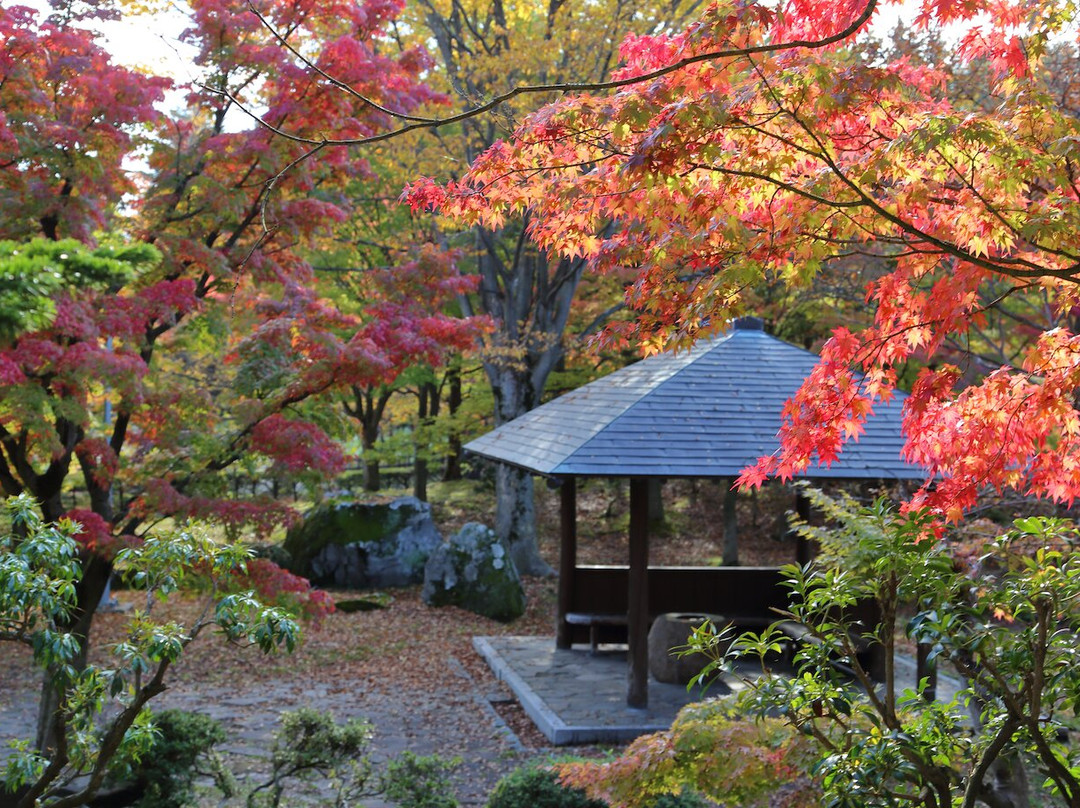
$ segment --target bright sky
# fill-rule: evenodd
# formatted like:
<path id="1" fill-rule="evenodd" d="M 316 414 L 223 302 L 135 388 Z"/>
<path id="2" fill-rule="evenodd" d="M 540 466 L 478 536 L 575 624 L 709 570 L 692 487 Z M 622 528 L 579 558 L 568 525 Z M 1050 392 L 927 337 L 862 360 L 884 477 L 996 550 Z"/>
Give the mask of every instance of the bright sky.
<path id="1" fill-rule="evenodd" d="M 170 2 L 167 10 L 159 13 L 126 18 L 120 21 L 100 23 L 94 26 L 100 30 L 105 46 L 117 63 L 134 68 L 141 68 L 156 75 L 169 76 L 181 81 L 189 77 L 192 49 L 178 40 L 186 25 L 185 10 L 175 2 Z M 14 0 L 17 4 L 29 6 L 44 15 L 50 12 L 47 0 Z"/>
<path id="2" fill-rule="evenodd" d="M 143 15 L 116 22 L 99 24 L 107 48 L 118 63 L 131 67 L 143 68 L 155 74 L 173 77 L 182 81 L 189 77 L 191 49 L 179 41 L 179 37 L 186 24 L 183 0 L 170 0 L 167 10 L 151 15 Z M 891 33 L 898 21 L 913 22 L 919 3 L 915 0 L 899 0 L 895 2 L 883 2 L 876 15 L 873 31 L 884 39 Z M 20 4 L 26 5 L 48 14 L 47 0 L 14 0 Z"/>
<path id="3" fill-rule="evenodd" d="M 102 24 L 102 32 L 108 49 L 119 62 L 128 66 L 144 68 L 156 74 L 184 78 L 187 69 L 186 64 L 190 60 L 191 49 L 179 41 L 179 37 L 185 26 L 185 18 L 178 9 L 165 13 Z M 189 59 L 183 58 L 186 50 Z"/>

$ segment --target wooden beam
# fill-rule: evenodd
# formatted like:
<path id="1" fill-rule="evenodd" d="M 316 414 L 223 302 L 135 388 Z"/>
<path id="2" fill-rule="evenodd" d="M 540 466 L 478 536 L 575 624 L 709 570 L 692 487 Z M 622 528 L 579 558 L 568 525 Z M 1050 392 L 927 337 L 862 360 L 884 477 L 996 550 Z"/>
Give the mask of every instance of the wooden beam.
<path id="1" fill-rule="evenodd" d="M 629 564 L 628 587 L 628 686 L 627 704 L 631 707 L 646 708 L 648 703 L 648 644 L 647 640 L 649 611 L 648 598 L 648 478 L 630 478 Z"/>
<path id="2" fill-rule="evenodd" d="M 556 646 L 561 649 L 570 649 L 572 642 L 572 628 L 567 622 L 564 615 L 574 607 L 571 602 L 576 568 L 577 535 L 576 524 L 577 511 L 576 500 L 576 477 L 567 477 L 562 480 L 560 490 L 560 546 Z"/>

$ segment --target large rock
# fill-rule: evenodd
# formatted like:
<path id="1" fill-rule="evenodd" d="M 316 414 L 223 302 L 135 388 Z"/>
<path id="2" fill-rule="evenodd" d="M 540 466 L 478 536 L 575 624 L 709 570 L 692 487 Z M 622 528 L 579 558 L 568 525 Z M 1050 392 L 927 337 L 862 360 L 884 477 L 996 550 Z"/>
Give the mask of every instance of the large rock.
<path id="1" fill-rule="evenodd" d="M 425 602 L 433 606 L 454 605 L 505 623 L 522 615 L 525 609 L 525 596 L 520 577 L 505 547 L 490 528 L 478 523 L 468 523 L 450 540 L 432 553 L 425 566 L 422 596 Z"/>
<path id="2" fill-rule="evenodd" d="M 315 585 L 351 588 L 371 588 L 405 586 L 422 582 L 424 575 L 424 566 L 430 554 L 444 542 L 432 519 L 430 505 L 412 497 L 403 497 L 388 503 L 342 503 L 322 505 L 309 512 L 302 523 L 287 533 L 284 545 L 291 557 L 289 570 L 309 578 Z"/>

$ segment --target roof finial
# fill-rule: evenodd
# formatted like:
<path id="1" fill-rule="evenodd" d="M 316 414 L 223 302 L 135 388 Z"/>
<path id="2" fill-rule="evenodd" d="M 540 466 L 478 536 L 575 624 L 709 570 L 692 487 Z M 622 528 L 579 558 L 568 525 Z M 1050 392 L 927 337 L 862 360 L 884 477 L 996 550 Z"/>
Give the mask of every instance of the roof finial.
<path id="1" fill-rule="evenodd" d="M 745 316 L 734 319 L 733 326 L 735 330 L 764 331 L 764 319 L 754 316 Z"/>

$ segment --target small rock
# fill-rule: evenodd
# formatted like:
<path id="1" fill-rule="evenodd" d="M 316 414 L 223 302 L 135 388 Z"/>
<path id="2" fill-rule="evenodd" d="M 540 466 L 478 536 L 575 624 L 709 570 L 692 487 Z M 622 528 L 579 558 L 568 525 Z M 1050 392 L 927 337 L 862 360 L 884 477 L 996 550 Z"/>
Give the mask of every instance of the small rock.
<path id="1" fill-rule="evenodd" d="M 454 605 L 506 623 L 520 616 L 525 612 L 525 596 L 520 577 L 505 547 L 491 529 L 479 523 L 468 523 L 447 543 L 436 549 L 428 559 L 424 572 L 423 600 L 431 606 Z"/>

